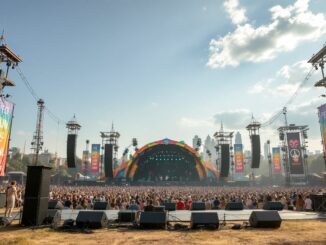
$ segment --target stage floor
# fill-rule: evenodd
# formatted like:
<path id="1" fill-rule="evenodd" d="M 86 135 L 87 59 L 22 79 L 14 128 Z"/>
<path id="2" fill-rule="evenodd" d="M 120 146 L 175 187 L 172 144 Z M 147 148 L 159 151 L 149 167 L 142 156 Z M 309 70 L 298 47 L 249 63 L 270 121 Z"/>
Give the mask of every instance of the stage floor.
<path id="1" fill-rule="evenodd" d="M 193 211 L 173 211 L 167 212 L 168 217 L 168 221 L 183 222 L 189 222 L 191 217 L 191 212 L 217 212 L 220 220 L 224 220 L 229 221 L 248 221 L 252 211 L 264 211 L 260 209 L 251 210 L 247 209 L 238 211 L 222 210 L 215 210 Z M 326 213 L 310 212 L 302 212 L 296 211 L 285 210 L 279 211 L 280 217 L 281 215 L 282 220 L 309 220 L 326 219 Z M 61 212 L 61 220 L 72 219 L 76 219 L 78 214 L 80 210 L 64 209 Z M 118 214 L 119 210 L 107 210 L 103 212 L 105 212 L 109 220 L 113 221 L 118 219 Z M 18 212 L 14 212 L 12 216 L 15 220 L 19 220 L 20 216 Z M 81 210 L 83 211 L 93 212 L 95 210 Z M 0 213 L 0 217 L 4 216 L 4 213 Z"/>
<path id="2" fill-rule="evenodd" d="M 224 220 L 224 215 L 226 221 L 248 221 L 252 211 L 264 211 L 257 209 L 253 210 L 245 209 L 240 211 L 218 210 L 192 211 L 172 211 L 168 212 L 168 221 L 176 221 L 189 222 L 191 217 L 191 212 L 217 212 L 220 220 Z M 308 212 L 302 212 L 286 210 L 282 210 L 284 211 L 279 211 L 280 217 L 281 215 L 282 220 L 307 220 L 322 219 L 326 219 L 326 213 Z M 63 220 L 68 219 L 73 219 L 75 220 L 80 210 L 76 210 L 64 209 L 62 212 L 61 216 Z M 118 218 L 118 214 L 119 210 L 105 210 L 106 213 L 109 220 L 115 220 Z M 88 210 L 91 212 L 93 210 Z"/>

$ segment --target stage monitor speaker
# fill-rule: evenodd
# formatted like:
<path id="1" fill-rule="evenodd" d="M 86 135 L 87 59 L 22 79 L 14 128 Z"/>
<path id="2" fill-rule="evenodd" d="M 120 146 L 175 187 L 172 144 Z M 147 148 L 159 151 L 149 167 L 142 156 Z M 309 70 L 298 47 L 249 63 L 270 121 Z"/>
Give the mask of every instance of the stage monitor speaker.
<path id="1" fill-rule="evenodd" d="M 75 168 L 76 166 L 76 143 L 77 135 L 75 134 L 68 134 L 67 141 L 67 162 L 68 168 Z"/>
<path id="2" fill-rule="evenodd" d="M 92 209 L 97 210 L 109 210 L 110 208 L 110 204 L 107 202 L 95 202 L 94 204 L 94 208 Z"/>
<path id="3" fill-rule="evenodd" d="M 249 221 L 251 226 L 257 228 L 279 228 L 281 225 L 282 220 L 278 212 L 279 211 L 253 211 L 250 216 Z"/>
<path id="4" fill-rule="evenodd" d="M 140 228 L 147 229 L 165 229 L 167 220 L 166 213 L 164 212 L 141 212 L 140 217 L 139 224 Z"/>
<path id="5" fill-rule="evenodd" d="M 251 135 L 251 147 L 252 155 L 251 168 L 259 168 L 260 162 L 261 149 L 260 142 L 260 136 L 258 135 Z"/>
<path id="6" fill-rule="evenodd" d="M 276 210 L 280 211 L 283 210 L 283 204 L 281 202 L 277 202 L 267 201 L 269 202 L 265 202 L 263 208 L 265 210 Z"/>
<path id="7" fill-rule="evenodd" d="M 192 229 L 199 228 L 205 228 L 218 229 L 219 227 L 219 220 L 217 212 L 192 212 L 191 215 L 191 227 Z"/>
<path id="8" fill-rule="evenodd" d="M 79 211 L 79 212 L 76 219 L 76 226 L 80 228 L 87 228 L 96 229 L 106 227 L 108 223 L 108 220 L 105 212 L 103 211 Z"/>
<path id="9" fill-rule="evenodd" d="M 312 201 L 312 207 L 315 212 L 326 212 L 326 194 L 312 194 L 314 195 L 310 195 L 310 197 Z"/>
<path id="10" fill-rule="evenodd" d="M 48 205 L 48 209 L 58 209 L 60 210 L 64 208 L 64 207 L 59 201 L 55 200 L 49 200 Z"/>
<path id="11" fill-rule="evenodd" d="M 206 210 L 206 206 L 204 202 L 193 202 L 192 205 L 192 210 Z"/>
<path id="12" fill-rule="evenodd" d="M 165 203 L 164 206 L 165 206 L 165 210 L 170 211 L 175 211 L 176 209 L 176 203 Z"/>
<path id="13" fill-rule="evenodd" d="M 131 223 L 135 221 L 136 219 L 136 217 L 137 211 L 133 210 L 121 210 L 120 212 L 119 210 L 118 217 L 118 222 L 121 223 Z"/>
<path id="14" fill-rule="evenodd" d="M 243 203 L 241 202 L 231 202 L 227 203 L 227 204 L 225 208 L 225 210 L 243 210 L 244 206 L 243 208 Z"/>
<path id="15" fill-rule="evenodd" d="M 221 147 L 221 166 L 220 177 L 227 177 L 229 176 L 230 160 L 230 149 L 229 144 L 222 144 Z"/>
<path id="16" fill-rule="evenodd" d="M 154 206 L 153 208 L 153 212 L 165 212 L 165 206 Z"/>
<path id="17" fill-rule="evenodd" d="M 47 212 L 47 216 L 45 218 L 43 222 L 43 224 L 48 225 L 46 224 L 50 225 L 49 224 L 53 226 L 54 227 L 58 227 L 60 225 L 61 219 L 61 211 L 54 209 L 49 209 Z"/>
<path id="18" fill-rule="evenodd" d="M 0 193 L 0 208 L 4 208 L 6 205 L 6 194 L 4 193 Z"/>
<path id="19" fill-rule="evenodd" d="M 27 175 L 24 203 L 22 219 L 22 225 L 29 226 L 37 226 L 42 225 L 43 221 L 47 215 L 48 205 L 48 200 L 50 180 L 50 174 L 51 168 L 43 166 L 28 166 Z"/>
<path id="20" fill-rule="evenodd" d="M 110 178 L 108 179 L 113 179 L 113 145 L 111 144 L 105 144 L 104 151 L 105 149 L 104 157 L 104 161 L 105 177 Z"/>

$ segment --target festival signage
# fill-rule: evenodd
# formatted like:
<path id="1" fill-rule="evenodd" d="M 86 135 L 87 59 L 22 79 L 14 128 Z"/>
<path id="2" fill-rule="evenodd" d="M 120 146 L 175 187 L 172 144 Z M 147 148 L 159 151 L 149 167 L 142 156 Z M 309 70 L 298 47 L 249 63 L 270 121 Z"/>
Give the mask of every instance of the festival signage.
<path id="1" fill-rule="evenodd" d="M 100 155 L 100 144 L 92 144 L 91 149 L 91 159 L 90 168 L 90 172 L 96 174 L 99 172 Z"/>
<path id="2" fill-rule="evenodd" d="M 272 157 L 274 173 L 281 173 L 281 160 L 280 147 L 273 147 L 272 150 Z"/>
<path id="3" fill-rule="evenodd" d="M 289 160 L 290 172 L 292 174 L 304 174 L 303 160 L 301 146 L 300 137 L 300 133 L 298 132 L 289 132 L 285 135 L 287 135 L 288 153 Z"/>
<path id="4" fill-rule="evenodd" d="M 319 120 L 321 133 L 323 146 L 324 158 L 326 157 L 326 103 L 318 108 L 319 114 Z"/>
<path id="5" fill-rule="evenodd" d="M 243 149 L 243 145 L 241 144 L 235 144 L 234 147 L 234 154 L 235 168 L 235 172 L 238 173 L 243 173 L 244 169 L 244 162 Z"/>
<path id="6" fill-rule="evenodd" d="M 8 150 L 9 138 L 10 138 L 11 124 L 14 106 L 14 104 L 1 98 L 0 99 L 0 176 L 4 176 L 5 174 L 6 162 Z"/>

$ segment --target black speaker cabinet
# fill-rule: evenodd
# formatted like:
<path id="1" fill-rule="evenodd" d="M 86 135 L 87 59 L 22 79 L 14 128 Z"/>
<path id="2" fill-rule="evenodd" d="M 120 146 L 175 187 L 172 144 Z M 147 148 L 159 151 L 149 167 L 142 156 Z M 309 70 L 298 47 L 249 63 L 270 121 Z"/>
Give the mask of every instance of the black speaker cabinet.
<path id="1" fill-rule="evenodd" d="M 221 163 L 220 176 L 223 177 L 227 177 L 229 176 L 230 160 L 230 148 L 229 144 L 222 144 L 221 147 Z"/>
<path id="2" fill-rule="evenodd" d="M 105 212 L 103 211 L 79 211 L 79 212 L 76 219 L 76 223 L 77 227 L 82 228 L 88 228 L 95 229 L 102 228 L 107 226 L 108 220 Z"/>
<path id="3" fill-rule="evenodd" d="M 259 168 L 260 164 L 260 153 L 261 155 L 260 146 L 260 135 L 251 135 L 251 141 L 252 157 L 251 168 Z"/>
<path id="4" fill-rule="evenodd" d="M 50 180 L 50 172 L 51 168 L 43 166 L 28 166 L 26 186 L 25 194 L 23 211 L 22 220 L 22 225 L 29 226 L 38 226 L 42 224 L 47 215 L 48 205 L 48 200 Z"/>
<path id="5" fill-rule="evenodd" d="M 55 200 L 49 200 L 48 205 L 48 209 L 60 209 L 60 210 L 64 208 L 63 206 L 59 201 Z"/>
<path id="6" fill-rule="evenodd" d="M 136 217 L 137 211 L 131 210 L 121 210 L 120 212 L 119 210 L 118 217 L 118 222 L 121 223 L 131 223 L 135 221 L 136 219 Z"/>
<path id="7" fill-rule="evenodd" d="M 108 202 L 95 202 L 94 204 L 94 208 L 92 209 L 97 210 L 109 210 L 110 208 L 110 206 Z"/>
<path id="8" fill-rule="evenodd" d="M 193 202 L 192 205 L 192 210 L 206 210 L 206 206 L 204 202 Z"/>
<path id="9" fill-rule="evenodd" d="M 43 222 L 43 224 L 50 224 L 54 227 L 58 227 L 60 225 L 61 219 L 61 211 L 54 209 L 49 209 L 47 212 L 47 216 L 45 218 Z"/>
<path id="10" fill-rule="evenodd" d="M 67 162 L 68 168 L 75 168 L 76 164 L 76 143 L 77 135 L 75 134 L 68 134 L 67 141 Z"/>
<path id="11" fill-rule="evenodd" d="M 191 227 L 192 229 L 201 228 L 205 228 L 218 229 L 219 227 L 219 221 L 218 214 L 215 212 L 192 212 L 191 215 Z"/>
<path id="12" fill-rule="evenodd" d="M 175 211 L 176 209 L 176 203 L 165 203 L 164 206 L 165 206 L 165 210 L 170 211 Z"/>
<path id="13" fill-rule="evenodd" d="M 276 202 L 268 201 L 270 202 L 265 202 L 263 208 L 265 210 L 276 210 L 280 211 L 283 210 L 283 204 L 280 202 Z"/>
<path id="14" fill-rule="evenodd" d="M 167 220 L 166 213 L 164 212 L 141 212 L 140 217 L 139 224 L 140 228 L 145 229 L 165 229 Z"/>
<path id="15" fill-rule="evenodd" d="M 113 179 L 113 144 L 105 144 L 104 151 L 104 163 L 105 177 L 110 178 L 108 179 Z"/>
<path id="16" fill-rule="evenodd" d="M 231 202 L 227 203 L 227 204 L 225 208 L 225 210 L 243 210 L 244 206 L 243 208 L 243 203 L 241 202 Z"/>
<path id="17" fill-rule="evenodd" d="M 278 212 L 279 211 L 253 211 L 250 216 L 249 221 L 251 226 L 257 228 L 279 228 L 281 225 L 282 220 Z"/>

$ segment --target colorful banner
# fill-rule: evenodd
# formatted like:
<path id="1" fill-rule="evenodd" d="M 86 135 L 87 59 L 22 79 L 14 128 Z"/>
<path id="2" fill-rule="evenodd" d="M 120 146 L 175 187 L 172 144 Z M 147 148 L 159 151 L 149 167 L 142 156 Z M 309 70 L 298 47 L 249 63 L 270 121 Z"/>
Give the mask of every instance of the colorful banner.
<path id="1" fill-rule="evenodd" d="M 319 119 L 321 134 L 323 146 L 324 157 L 326 160 L 326 103 L 318 108 L 319 114 Z"/>
<path id="2" fill-rule="evenodd" d="M 293 174 L 304 174 L 304 170 L 302 153 L 301 146 L 300 137 L 300 133 L 298 132 L 290 132 L 286 134 L 287 136 L 288 152 L 290 169 L 290 173 Z"/>
<path id="3" fill-rule="evenodd" d="M 9 138 L 10 138 L 11 124 L 14 106 L 14 104 L 1 98 L 0 99 L 0 176 L 4 176 L 5 174 L 6 162 L 8 150 Z"/>
<path id="4" fill-rule="evenodd" d="M 92 144 L 91 149 L 91 156 L 90 171 L 91 173 L 96 174 L 99 172 L 100 156 L 100 144 Z"/>
<path id="5" fill-rule="evenodd" d="M 281 158 L 280 147 L 273 147 L 272 150 L 272 157 L 274 173 L 281 173 L 282 168 L 281 167 Z"/>
<path id="6" fill-rule="evenodd" d="M 82 156 L 82 161 L 81 170 L 86 170 L 86 164 L 88 160 L 88 151 L 84 150 Z"/>
<path id="7" fill-rule="evenodd" d="M 234 144 L 234 153 L 235 171 L 237 173 L 243 173 L 244 169 L 244 160 L 243 149 L 243 145 L 241 144 Z"/>

